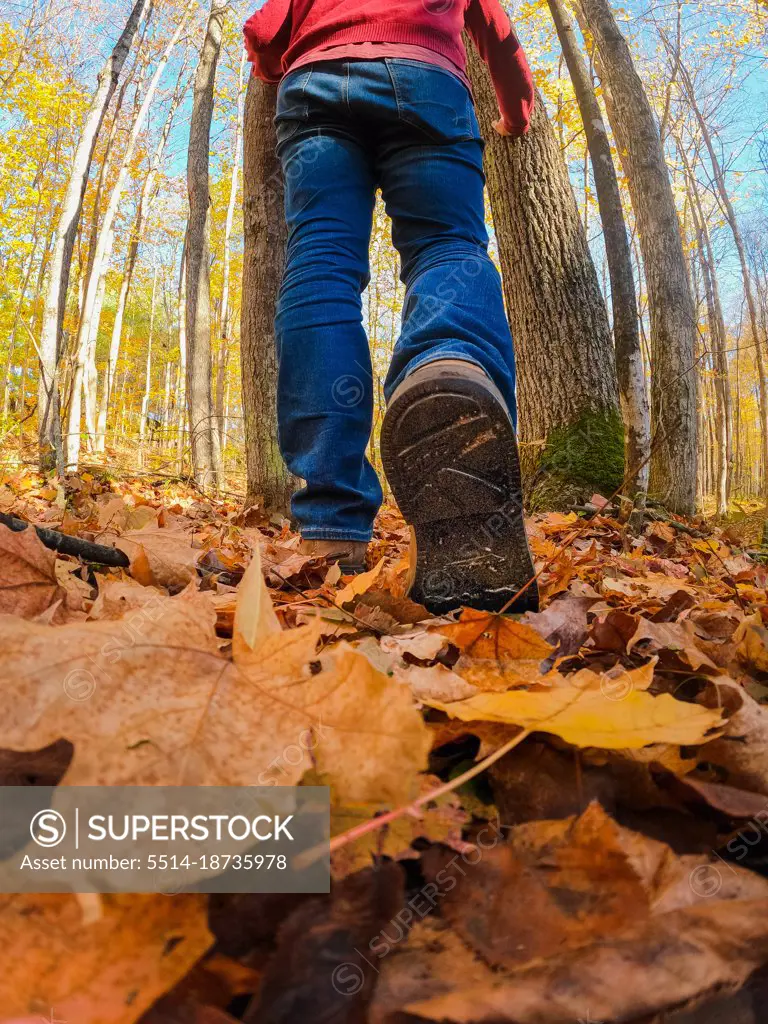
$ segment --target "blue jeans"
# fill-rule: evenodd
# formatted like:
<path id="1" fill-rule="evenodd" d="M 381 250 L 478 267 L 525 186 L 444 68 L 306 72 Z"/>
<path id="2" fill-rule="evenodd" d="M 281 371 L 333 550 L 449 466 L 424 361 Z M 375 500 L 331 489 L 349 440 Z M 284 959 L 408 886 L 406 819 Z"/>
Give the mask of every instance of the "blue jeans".
<path id="1" fill-rule="evenodd" d="M 383 391 L 387 400 L 406 375 L 430 360 L 454 358 L 479 364 L 499 388 L 515 418 L 515 378 L 512 339 L 505 315 L 499 274 L 488 255 L 484 211 L 483 145 L 470 93 L 460 79 L 445 70 L 415 60 L 386 58 L 378 60 L 317 62 L 290 73 L 280 83 L 276 114 L 277 146 L 285 181 L 285 210 L 289 233 L 285 269 L 276 316 L 279 444 L 288 468 L 306 483 L 293 497 L 292 510 L 304 538 L 368 541 L 383 492 L 365 452 L 372 428 L 373 382 L 368 340 L 363 326 L 361 295 L 369 281 L 369 247 L 376 187 L 380 187 L 393 227 L 393 241 L 401 259 L 401 279 L 406 287 L 401 329 Z"/>

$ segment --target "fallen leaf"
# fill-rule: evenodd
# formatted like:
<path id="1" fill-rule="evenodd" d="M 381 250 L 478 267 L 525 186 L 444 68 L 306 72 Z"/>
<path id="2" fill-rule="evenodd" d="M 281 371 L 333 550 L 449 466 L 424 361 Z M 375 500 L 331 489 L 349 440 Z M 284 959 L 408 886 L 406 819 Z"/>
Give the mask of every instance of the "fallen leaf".
<path id="1" fill-rule="evenodd" d="M 466 700 L 448 703 L 426 701 L 432 706 L 464 721 L 478 720 L 507 723 L 531 730 L 551 733 L 576 746 L 609 749 L 632 749 L 655 743 L 695 744 L 705 741 L 709 733 L 723 725 L 719 712 L 677 700 L 667 693 L 654 697 L 644 690 L 634 687 L 633 672 L 626 672 L 624 677 L 599 686 L 589 685 L 580 687 L 564 681 L 564 685 L 541 691 L 512 690 L 502 693 L 482 692 Z"/>
<path id="2" fill-rule="evenodd" d="M 592 1021 L 638 1021 L 709 998 L 716 998 L 722 990 L 735 990 L 768 961 L 768 899 L 742 903 L 719 902 L 687 908 L 627 928 L 620 936 L 569 952 L 553 962 L 546 958 L 499 977 L 495 984 L 470 985 L 436 997 L 411 1001 L 383 1018 L 383 1023 L 431 1021 L 441 1024 L 561 1024 L 565 1021 L 585 1020 L 588 1012 Z"/>
<path id="3" fill-rule="evenodd" d="M 251 654 L 269 636 L 280 632 L 281 628 L 276 615 L 262 574 L 260 549 L 257 543 L 253 548 L 253 556 L 238 587 L 233 629 L 233 645 L 236 660 L 242 660 Z"/>
<path id="4" fill-rule="evenodd" d="M 335 601 L 338 607 L 342 607 L 352 602 L 360 595 L 371 589 L 379 577 L 385 561 L 382 557 L 373 569 L 354 576 L 349 583 L 340 591 L 336 594 Z"/>
<path id="5" fill-rule="evenodd" d="M 148 526 L 142 529 L 125 532 L 114 544 L 129 557 L 131 574 L 141 583 L 165 588 L 173 593 L 180 591 L 197 577 L 196 566 L 202 551 L 192 545 L 189 534 L 182 531 L 152 526 Z"/>
<path id="6" fill-rule="evenodd" d="M 0 613 L 7 613 L 30 619 L 40 615 L 52 606 L 66 598 L 66 593 L 58 581 L 56 571 L 56 554 L 43 545 L 32 527 L 16 532 L 0 523 Z"/>
<path id="7" fill-rule="evenodd" d="M 206 926 L 205 898 L 191 893 L 173 896 L 133 895 L 103 895 L 103 914 L 98 920 L 84 926 L 76 897 L 68 895 L 42 895 L 6 896 L 0 915 L 0 930 L 4 951 L 4 969 L 0 986 L 0 1002 L 4 1015 L 17 1016 L 55 1012 L 56 1020 L 77 1022 L 81 1024 L 132 1024 L 165 992 L 184 976 L 214 941 Z"/>

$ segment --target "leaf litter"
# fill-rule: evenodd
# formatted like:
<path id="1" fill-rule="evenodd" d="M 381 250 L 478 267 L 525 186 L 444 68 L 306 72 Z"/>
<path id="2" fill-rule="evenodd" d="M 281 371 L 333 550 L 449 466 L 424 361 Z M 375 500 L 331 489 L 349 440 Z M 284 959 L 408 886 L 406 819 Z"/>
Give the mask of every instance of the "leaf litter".
<path id="1" fill-rule="evenodd" d="M 394 508 L 382 509 L 365 575 L 350 578 L 320 558 L 303 556 L 289 524 L 165 481 L 113 480 L 89 472 L 52 487 L 30 473 L 8 489 L 3 509 L 40 524 L 127 552 L 130 569 L 106 569 L 46 550 L 31 529 L 17 534 L 0 525 L 0 639 L 6 700 L 0 739 L 5 778 L 35 784 L 322 784 L 331 787 L 333 887 L 330 896 L 7 896 L 0 911 L 0 930 L 15 959 L 0 987 L 0 1024 L 25 1023 L 51 1012 L 87 1024 L 222 1024 L 227 1021 L 464 1022 L 642 1022 L 692 1013 L 699 1024 L 755 981 L 768 963 L 768 708 L 768 569 L 718 528 L 697 522 L 694 535 L 656 521 L 634 536 L 601 507 L 587 523 L 574 514 L 539 514 L 527 522 L 543 597 L 540 613 L 503 618 L 469 610 L 436 620 L 406 595 L 408 529 Z M 287 765 L 279 754 L 305 736 L 300 763 Z M 67 679 L 93 688 L 87 701 L 69 699 Z"/>

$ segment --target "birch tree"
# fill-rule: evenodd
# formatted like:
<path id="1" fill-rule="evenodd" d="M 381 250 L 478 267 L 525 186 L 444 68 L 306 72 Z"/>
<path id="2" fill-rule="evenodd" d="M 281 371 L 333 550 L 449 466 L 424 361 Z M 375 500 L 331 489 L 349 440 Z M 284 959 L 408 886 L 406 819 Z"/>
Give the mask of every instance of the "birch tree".
<path id="1" fill-rule="evenodd" d="M 93 154 L 102 124 L 147 4 L 147 0 L 136 0 L 120 37 L 100 73 L 75 153 L 56 230 L 54 251 L 50 262 L 49 283 L 46 295 L 39 347 L 40 371 L 38 409 L 39 456 L 42 469 L 48 470 L 56 466 L 63 471 L 63 457 L 57 377 L 58 363 L 61 351 L 63 322 L 69 283 L 70 265 Z"/>
<path id="2" fill-rule="evenodd" d="M 584 20 L 595 43 L 598 72 L 601 76 L 610 123 L 620 151 L 636 217 L 649 300 L 652 366 L 651 399 L 652 459 L 649 486 L 651 494 L 677 513 L 689 514 L 694 511 L 696 495 L 697 437 L 696 316 L 684 258 L 681 232 L 658 127 L 645 90 L 635 68 L 629 48 L 616 23 L 608 0 L 578 0 Z"/>
<path id="3" fill-rule="evenodd" d="M 625 492 L 639 505 L 644 504 L 648 483 L 650 448 L 650 426 L 643 360 L 640 344 L 637 303 L 631 255 L 618 182 L 612 156 L 610 142 L 590 73 L 578 47 L 570 16 L 563 0 L 547 0 L 550 8 L 579 107 L 594 175 L 610 278 L 616 365 L 625 436 Z"/>
<path id="4" fill-rule="evenodd" d="M 186 264 L 187 404 L 193 475 L 199 486 L 219 487 L 221 480 L 221 458 L 219 432 L 214 410 L 212 384 L 210 269 L 210 136 L 214 99 L 214 87 L 227 5 L 226 0 L 212 0 L 205 36 L 195 78 L 187 163 L 187 180 L 190 211 L 186 239 Z"/>
<path id="5" fill-rule="evenodd" d="M 77 340 L 75 370 L 69 409 L 67 429 L 66 464 L 70 469 L 77 468 L 80 446 L 81 393 L 85 383 L 93 382 L 88 397 L 90 408 L 89 422 L 91 431 L 95 436 L 95 406 L 93 389 L 95 385 L 95 364 L 85 371 L 89 363 L 95 363 L 95 344 L 99 315 L 98 295 L 110 261 L 114 239 L 114 224 L 137 143 L 156 92 L 171 55 L 185 27 L 187 19 L 195 0 L 190 0 L 177 27 L 160 58 L 148 85 L 146 93 L 133 121 L 116 182 L 112 190 L 102 221 L 96 245 L 92 269 L 87 281 Z"/>

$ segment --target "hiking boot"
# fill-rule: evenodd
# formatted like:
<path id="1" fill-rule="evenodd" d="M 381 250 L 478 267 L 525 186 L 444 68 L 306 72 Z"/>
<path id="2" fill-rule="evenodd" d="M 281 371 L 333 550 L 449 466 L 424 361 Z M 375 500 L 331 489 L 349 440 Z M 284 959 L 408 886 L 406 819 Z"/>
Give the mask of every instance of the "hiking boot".
<path id="1" fill-rule="evenodd" d="M 389 403 L 381 431 L 381 456 L 386 475 L 402 513 L 412 528 L 412 584 L 409 596 L 438 615 L 464 605 L 480 610 L 518 612 L 538 609 L 538 591 L 523 522 L 521 475 L 515 431 L 502 395 L 481 368 L 465 360 L 443 360 L 427 363 L 408 376 L 397 388 Z"/>
<path id="2" fill-rule="evenodd" d="M 365 571 L 365 560 L 368 543 L 338 539 L 306 540 L 302 539 L 299 546 L 299 553 L 312 557 L 321 557 L 330 562 L 337 562 L 343 574 L 358 574 Z"/>

